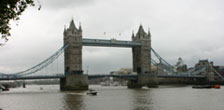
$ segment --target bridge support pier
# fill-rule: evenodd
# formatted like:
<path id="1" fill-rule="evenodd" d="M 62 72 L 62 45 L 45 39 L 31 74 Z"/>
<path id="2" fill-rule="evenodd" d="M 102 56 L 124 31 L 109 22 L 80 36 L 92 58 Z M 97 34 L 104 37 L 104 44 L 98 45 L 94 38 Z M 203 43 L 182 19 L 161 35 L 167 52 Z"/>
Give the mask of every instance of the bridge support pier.
<path id="1" fill-rule="evenodd" d="M 144 86 L 146 86 L 150 88 L 153 87 L 158 87 L 158 79 L 157 75 L 153 74 L 141 74 L 137 76 L 137 80 L 129 80 L 128 83 L 128 88 L 140 88 Z"/>
<path id="2" fill-rule="evenodd" d="M 88 90 L 88 75 L 78 74 L 67 74 L 65 78 L 61 78 L 60 81 L 60 90 L 65 91 L 80 90 Z"/>
<path id="3" fill-rule="evenodd" d="M 142 85 L 139 84 L 137 80 L 129 80 L 127 86 L 129 86 L 127 87 L 131 89 L 132 88 L 142 88 Z"/>
<path id="4" fill-rule="evenodd" d="M 143 86 L 152 87 L 158 87 L 158 79 L 157 75 L 153 74 L 141 74 L 139 75 L 138 76 L 138 83 Z"/>

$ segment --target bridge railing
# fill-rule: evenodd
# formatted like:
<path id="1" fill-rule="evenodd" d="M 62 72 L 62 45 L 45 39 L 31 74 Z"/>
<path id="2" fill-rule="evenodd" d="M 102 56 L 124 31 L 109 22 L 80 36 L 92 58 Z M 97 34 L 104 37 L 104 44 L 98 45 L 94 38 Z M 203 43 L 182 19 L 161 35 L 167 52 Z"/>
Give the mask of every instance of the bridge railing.
<path id="1" fill-rule="evenodd" d="M 112 40 L 97 39 L 91 39 L 83 38 L 82 41 L 83 45 L 86 46 L 105 46 L 120 47 L 132 47 L 141 46 L 141 43 L 140 42 L 130 41 L 126 41 L 111 39 Z"/>

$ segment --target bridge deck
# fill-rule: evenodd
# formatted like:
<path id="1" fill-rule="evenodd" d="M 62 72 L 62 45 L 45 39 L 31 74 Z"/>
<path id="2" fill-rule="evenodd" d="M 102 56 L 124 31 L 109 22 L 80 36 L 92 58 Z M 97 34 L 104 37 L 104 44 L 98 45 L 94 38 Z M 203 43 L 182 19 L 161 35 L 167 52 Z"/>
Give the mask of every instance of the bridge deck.
<path id="1" fill-rule="evenodd" d="M 159 78 L 207 78 L 205 76 L 199 75 L 158 75 Z"/>
<path id="2" fill-rule="evenodd" d="M 126 41 L 111 39 L 111 40 L 95 39 L 91 39 L 83 38 L 82 41 L 83 46 L 99 46 L 114 47 L 124 47 L 129 48 L 139 46 L 141 46 L 141 43 L 140 42 L 130 41 Z"/>
<path id="3" fill-rule="evenodd" d="M 63 75 L 55 75 L 53 76 L 31 76 L 17 77 L 1 77 L 0 80 L 26 80 L 39 79 L 57 79 L 66 77 Z"/>
<path id="4" fill-rule="evenodd" d="M 66 77 L 63 75 L 55 75 L 53 76 L 33 76 L 17 77 L 0 77 L 0 80 L 25 80 L 40 79 L 53 79 L 62 78 Z M 96 74 L 92 75 L 88 75 L 88 78 L 91 79 L 106 77 L 114 77 L 118 78 L 129 79 L 133 80 L 137 79 L 137 74 L 123 75 L 117 75 L 101 74 Z M 197 75 L 187 76 L 189 75 L 158 75 L 159 78 L 206 78 L 205 76 Z"/>

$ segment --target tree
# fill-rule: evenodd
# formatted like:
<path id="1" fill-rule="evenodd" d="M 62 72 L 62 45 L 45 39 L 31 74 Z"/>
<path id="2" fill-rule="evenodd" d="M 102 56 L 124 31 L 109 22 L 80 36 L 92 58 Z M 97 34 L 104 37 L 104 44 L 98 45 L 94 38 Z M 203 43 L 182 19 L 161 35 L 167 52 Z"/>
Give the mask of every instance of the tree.
<path id="1" fill-rule="evenodd" d="M 12 20 L 16 21 L 20 19 L 19 17 L 25 10 L 28 6 L 33 6 L 35 5 L 33 0 L 0 0 L 0 31 L 1 37 L 0 39 L 5 41 L 4 42 L 4 43 L 8 41 L 8 37 L 12 34 L 10 34 L 10 28 L 11 30 L 10 26 L 9 21 Z M 4 44 L 2 43 L 0 43 L 0 46 Z M 40 10 L 40 7 L 39 8 Z"/>

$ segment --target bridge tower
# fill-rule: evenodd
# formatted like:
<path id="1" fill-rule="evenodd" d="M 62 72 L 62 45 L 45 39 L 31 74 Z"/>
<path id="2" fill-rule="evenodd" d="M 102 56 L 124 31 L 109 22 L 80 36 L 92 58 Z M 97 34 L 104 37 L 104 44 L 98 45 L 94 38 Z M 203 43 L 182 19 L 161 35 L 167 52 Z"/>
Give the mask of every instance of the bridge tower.
<path id="1" fill-rule="evenodd" d="M 133 72 L 137 72 L 138 76 L 137 80 L 130 80 L 128 84 L 128 87 L 131 88 L 141 88 L 142 86 L 146 86 L 150 87 L 153 86 L 153 87 L 157 85 L 157 78 L 156 74 L 151 72 L 151 35 L 149 30 L 148 33 L 145 32 L 142 25 L 140 25 L 137 33 L 135 34 L 137 35 L 132 34 L 132 41 L 136 41 L 141 43 L 142 45 L 139 47 L 134 47 L 132 48 L 133 58 Z"/>
<path id="2" fill-rule="evenodd" d="M 151 70 L 151 36 L 150 32 L 146 33 L 144 30 L 142 25 L 140 25 L 135 37 L 134 32 L 132 35 L 132 41 L 134 41 L 141 42 L 142 46 L 140 47 L 134 47 L 132 48 L 133 56 L 133 71 L 136 72 L 138 73 L 136 74 L 149 74 Z"/>
<path id="3" fill-rule="evenodd" d="M 83 74 L 82 65 L 82 33 L 81 24 L 77 29 L 74 22 L 72 18 L 69 28 L 66 28 L 65 26 L 64 33 L 64 45 L 69 45 L 69 47 L 65 50 L 64 54 L 65 76 L 67 77 L 60 79 L 60 89 L 63 90 L 87 90 L 88 88 L 88 76 Z"/>

